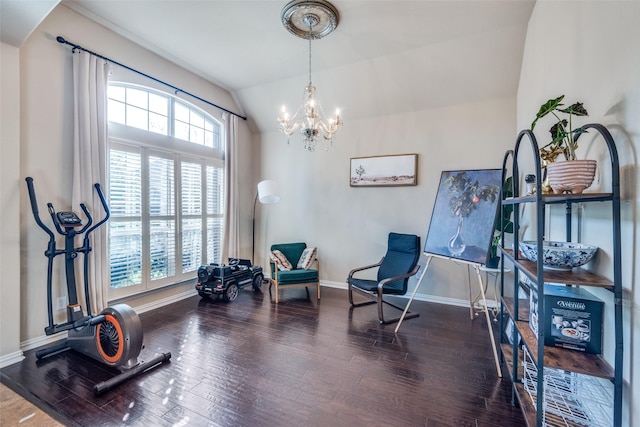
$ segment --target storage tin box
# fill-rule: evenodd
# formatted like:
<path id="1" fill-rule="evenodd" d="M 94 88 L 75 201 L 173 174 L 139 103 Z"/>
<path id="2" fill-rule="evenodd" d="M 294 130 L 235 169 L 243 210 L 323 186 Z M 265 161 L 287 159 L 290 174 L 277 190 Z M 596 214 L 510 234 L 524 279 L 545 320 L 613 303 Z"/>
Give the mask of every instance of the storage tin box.
<path id="1" fill-rule="evenodd" d="M 538 325 L 542 324 L 544 328 L 544 344 L 548 346 L 560 347 L 589 353 L 600 354 L 602 350 L 602 336 L 603 302 L 582 288 L 557 285 L 545 284 L 544 307 L 545 317 L 541 323 L 538 314 L 538 293 L 534 286 L 530 288 L 530 304 L 529 325 L 534 333 L 538 335 Z"/>

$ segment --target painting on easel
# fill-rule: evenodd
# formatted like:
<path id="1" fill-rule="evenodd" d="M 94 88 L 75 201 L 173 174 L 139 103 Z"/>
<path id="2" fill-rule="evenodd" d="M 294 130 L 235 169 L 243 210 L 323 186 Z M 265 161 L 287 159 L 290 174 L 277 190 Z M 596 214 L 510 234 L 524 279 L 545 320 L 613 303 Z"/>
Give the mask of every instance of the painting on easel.
<path id="1" fill-rule="evenodd" d="M 441 177 L 424 250 L 427 253 L 474 263 L 485 264 L 488 256 L 492 240 L 495 222 L 499 204 L 502 173 L 501 169 L 483 169 L 477 170 L 443 171 Z"/>

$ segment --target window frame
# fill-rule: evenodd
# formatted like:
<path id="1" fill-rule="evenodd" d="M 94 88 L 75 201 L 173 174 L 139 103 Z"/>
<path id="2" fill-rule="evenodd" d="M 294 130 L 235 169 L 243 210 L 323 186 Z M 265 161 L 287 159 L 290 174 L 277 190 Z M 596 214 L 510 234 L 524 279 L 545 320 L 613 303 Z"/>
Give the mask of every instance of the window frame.
<path id="1" fill-rule="evenodd" d="M 161 95 L 169 98 L 169 132 L 173 132 L 173 111 L 177 102 L 195 111 L 217 125 L 219 148 L 214 148 L 162 134 L 114 122 L 108 122 L 107 170 L 106 174 L 110 192 L 110 167 L 111 149 L 140 153 L 141 183 L 142 189 L 141 214 L 138 218 L 141 226 L 142 279 L 140 283 L 119 288 L 109 287 L 109 300 L 119 299 L 162 288 L 196 278 L 197 265 L 195 271 L 182 272 L 182 223 L 181 170 L 183 161 L 200 164 L 201 194 L 201 203 L 200 216 L 202 236 L 200 246 L 200 263 L 221 262 L 221 259 L 207 260 L 208 238 L 207 222 L 209 218 L 220 218 L 222 230 L 220 235 L 224 237 L 224 180 L 225 176 L 224 143 L 224 127 L 221 121 L 205 110 L 176 97 L 149 87 L 119 82 L 110 82 L 109 84 L 134 88 Z M 174 220 L 174 238 L 175 258 L 174 275 L 158 279 L 151 279 L 151 220 L 162 217 Z M 173 160 L 173 215 L 152 215 L 150 211 L 149 160 L 152 156 Z M 217 168 L 221 170 L 220 188 L 215 191 L 207 188 L 207 167 Z M 207 213 L 207 196 L 220 195 L 221 210 L 217 213 Z M 110 241 L 105 263 L 111 277 Z M 132 217 L 120 217 L 112 215 L 111 222 L 130 221 Z M 108 241 L 110 240 L 110 231 L 107 231 Z"/>

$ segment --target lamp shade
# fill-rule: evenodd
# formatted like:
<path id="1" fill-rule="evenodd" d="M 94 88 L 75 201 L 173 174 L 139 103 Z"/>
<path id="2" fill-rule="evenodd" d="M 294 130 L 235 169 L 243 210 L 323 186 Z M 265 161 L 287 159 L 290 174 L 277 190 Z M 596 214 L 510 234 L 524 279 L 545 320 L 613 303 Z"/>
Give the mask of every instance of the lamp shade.
<path id="1" fill-rule="evenodd" d="M 258 189 L 258 198 L 261 204 L 273 204 L 279 202 L 280 198 L 279 194 L 279 190 L 277 182 L 270 180 L 264 180 L 259 183 L 257 187 Z"/>

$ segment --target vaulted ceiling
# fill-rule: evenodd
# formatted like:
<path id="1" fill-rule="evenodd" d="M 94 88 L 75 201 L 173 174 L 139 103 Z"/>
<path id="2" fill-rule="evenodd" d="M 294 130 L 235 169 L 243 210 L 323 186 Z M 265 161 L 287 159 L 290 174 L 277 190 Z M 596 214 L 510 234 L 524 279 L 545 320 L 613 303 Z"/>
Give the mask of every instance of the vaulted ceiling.
<path id="1" fill-rule="evenodd" d="M 410 0 L 332 0 L 340 15 L 339 25 L 331 35 L 312 43 L 313 59 L 313 81 L 326 109 L 340 107 L 346 120 L 395 114 L 489 99 L 515 96 L 517 87 L 527 25 L 534 0 Z M 152 51 L 188 69 L 231 92 L 247 115 L 254 130 L 268 132 L 276 129 L 275 119 L 282 104 L 288 104 L 290 109 L 300 103 L 308 77 L 308 43 L 290 34 L 281 24 L 280 13 L 287 0 L 148 0 L 61 0 L 63 4 Z M 2 0 L 2 41 L 18 45 L 56 4 L 56 0 Z M 5 29 L 5 23 L 18 14 L 26 16 L 16 28 Z"/>

